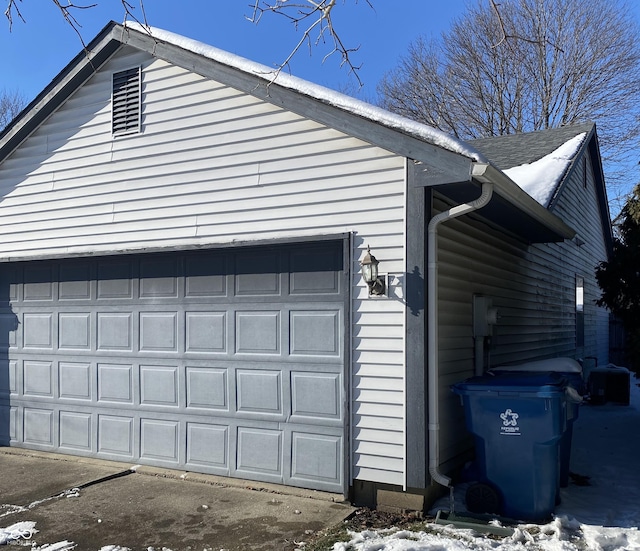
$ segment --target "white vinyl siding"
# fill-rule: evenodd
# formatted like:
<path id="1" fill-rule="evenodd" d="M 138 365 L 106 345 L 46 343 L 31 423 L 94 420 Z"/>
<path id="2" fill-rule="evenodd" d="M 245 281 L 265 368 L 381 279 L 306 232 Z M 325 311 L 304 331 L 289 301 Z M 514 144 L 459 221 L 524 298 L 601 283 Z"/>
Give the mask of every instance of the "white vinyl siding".
<path id="1" fill-rule="evenodd" d="M 215 246 L 256 240 L 309 238 L 330 234 L 352 233 L 351 298 L 351 385 L 352 477 L 364 480 L 402 485 L 404 477 L 404 308 L 400 286 L 394 285 L 392 298 L 370 299 L 359 272 L 359 262 L 368 244 L 381 263 L 381 272 L 401 274 L 404 270 L 405 159 L 223 85 L 125 47 L 55 113 L 1 165 L 0 260 L 20 259 L 197 246 Z M 111 74 L 134 66 L 143 67 L 142 133 L 114 140 L 111 131 Z"/>
<path id="2" fill-rule="evenodd" d="M 564 188 L 556 209 L 557 213 L 582 236 L 586 243 L 579 248 L 574 242 L 529 245 L 496 231 L 470 215 L 441 225 L 439 232 L 439 331 L 441 383 L 441 446 L 443 462 L 456 465 L 455 458 L 469 447 L 464 435 L 464 415 L 458 398 L 453 396 L 449 390 L 450 385 L 472 375 L 474 371 L 474 343 L 472 329 L 472 303 L 474 293 L 491 297 L 499 315 L 498 323 L 494 326 L 489 357 L 491 367 L 552 357 L 566 356 L 578 359 L 597 355 L 600 364 L 607 361 L 608 339 L 608 317 L 605 310 L 594 305 L 594 301 L 600 296 L 595 279 L 594 269 L 598 262 L 605 259 L 606 252 L 592 177 L 589 169 L 589 185 L 585 188 L 578 171 Z M 576 275 L 584 276 L 585 345 L 583 349 L 576 348 L 575 287 Z M 443 210 L 446 204 L 437 200 L 436 210 Z"/>

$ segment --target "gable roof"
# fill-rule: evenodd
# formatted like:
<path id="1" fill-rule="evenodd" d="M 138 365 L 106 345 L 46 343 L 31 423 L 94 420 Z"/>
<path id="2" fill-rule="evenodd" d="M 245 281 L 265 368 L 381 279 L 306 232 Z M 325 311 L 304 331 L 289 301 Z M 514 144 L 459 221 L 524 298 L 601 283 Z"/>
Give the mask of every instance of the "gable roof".
<path id="1" fill-rule="evenodd" d="M 496 167 L 503 171 L 524 164 L 530 164 L 540 159 L 582 133 L 592 133 L 595 127 L 594 123 L 589 122 L 582 124 L 549 129 L 534 132 L 520 133 L 470 140 L 469 143 L 484 154 Z"/>
<path id="2" fill-rule="evenodd" d="M 552 214 L 519 188 L 512 180 L 499 170 L 475 147 L 433 128 L 391 113 L 372 105 L 281 72 L 275 76 L 273 69 L 173 33 L 132 24 L 122 25 L 111 21 L 21 113 L 0 135 L 0 162 L 9 155 L 122 47 L 129 46 L 222 83 L 397 154 L 419 163 L 425 177 L 421 185 L 436 186 L 453 200 L 467 200 L 479 194 L 479 182 L 491 181 L 496 191 L 493 201 L 481 214 L 529 241 L 557 241 L 573 237 L 575 232 L 558 217 Z"/>
<path id="3" fill-rule="evenodd" d="M 602 226 L 605 230 L 605 240 L 608 250 L 612 251 L 613 237 L 605 183 L 595 123 L 587 122 L 585 123 L 527 133 L 522 133 L 471 140 L 470 143 L 489 159 L 491 163 L 516 180 L 514 175 L 519 167 L 532 166 L 560 151 L 568 144 L 573 141 L 577 146 L 566 151 L 562 173 L 556 175 L 554 181 L 548 183 L 552 186 L 542 205 L 553 211 L 564 188 L 574 171 L 578 169 L 580 160 L 586 155 L 590 157 L 594 175 L 595 186 Z M 543 171 L 545 166 L 540 167 Z"/>
<path id="4" fill-rule="evenodd" d="M 174 33 L 129 22 L 124 26 L 111 21 L 0 134 L 0 161 L 9 154 L 47 117 L 52 113 L 85 81 L 120 48 L 127 45 L 226 84 L 292 111 L 313 110 L 328 125 L 358 137 L 358 133 L 381 146 L 426 163 L 434 174 L 447 181 L 465 181 L 470 179 L 472 162 L 485 161 L 480 153 L 468 144 L 432 127 L 415 122 L 362 101 L 282 72 L 277 73 L 271 68 Z M 311 110 L 308 103 L 315 103 Z"/>

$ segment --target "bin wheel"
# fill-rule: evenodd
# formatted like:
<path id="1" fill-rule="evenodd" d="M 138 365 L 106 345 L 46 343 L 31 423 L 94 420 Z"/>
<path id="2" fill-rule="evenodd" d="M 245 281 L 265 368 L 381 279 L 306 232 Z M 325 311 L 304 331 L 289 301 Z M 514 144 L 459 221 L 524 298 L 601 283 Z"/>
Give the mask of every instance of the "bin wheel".
<path id="1" fill-rule="evenodd" d="M 467 489 L 465 499 L 468 510 L 473 513 L 486 513 L 499 514 L 501 511 L 501 497 L 497 490 L 489 484 L 480 482 L 473 484 Z"/>

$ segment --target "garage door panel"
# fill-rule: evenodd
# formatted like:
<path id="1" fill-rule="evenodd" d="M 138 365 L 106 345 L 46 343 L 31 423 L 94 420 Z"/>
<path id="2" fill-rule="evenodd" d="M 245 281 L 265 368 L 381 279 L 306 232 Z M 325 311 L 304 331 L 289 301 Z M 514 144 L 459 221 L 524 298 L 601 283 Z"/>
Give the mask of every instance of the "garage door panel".
<path id="1" fill-rule="evenodd" d="M 54 381 L 53 364 L 49 361 L 41 361 L 31 360 L 23 362 L 23 395 L 28 396 L 53 398 L 54 394 Z"/>
<path id="2" fill-rule="evenodd" d="M 290 311 L 290 332 L 291 336 L 290 349 L 291 354 L 309 356 L 328 356 L 339 357 L 341 352 L 340 332 L 339 328 L 340 322 L 340 310 L 327 311 L 311 310 Z"/>
<path id="3" fill-rule="evenodd" d="M 35 444 L 39 446 L 54 447 L 54 412 L 51 410 L 25 407 L 23 413 L 23 428 L 24 440 L 26 443 Z"/>
<path id="4" fill-rule="evenodd" d="M 257 370 L 244 370 L 236 370 L 237 413 L 254 413 L 280 416 L 283 416 L 282 381 L 282 376 L 280 371 Z"/>
<path id="5" fill-rule="evenodd" d="M 21 294 L 24 286 L 23 266 L 18 264 L 12 265 L 5 264 L 0 272 L 0 297 L 14 303 L 23 301 Z"/>
<path id="6" fill-rule="evenodd" d="M 118 260 L 114 259 L 99 261 L 97 265 L 97 300 L 112 299 L 132 299 L 134 286 L 134 271 L 132 261 L 128 259 Z"/>
<path id="7" fill-rule="evenodd" d="M 140 365 L 140 405 L 154 405 L 168 407 L 179 407 L 179 401 L 178 366 L 170 366 Z"/>
<path id="8" fill-rule="evenodd" d="M 0 443 L 6 446 L 17 443 L 23 440 L 20 428 L 19 421 L 22 417 L 22 413 L 17 406 L 10 406 L 8 402 L 2 401 L 0 404 Z"/>
<path id="9" fill-rule="evenodd" d="M 286 473 L 284 484 L 306 487 L 311 486 L 321 490 L 333 492 L 342 492 L 344 461 L 344 436 L 339 427 L 332 428 L 324 426 L 312 426 L 305 424 L 292 423 L 287 424 L 284 431 L 285 447 L 290 449 L 292 458 L 290 468 Z"/>
<path id="10" fill-rule="evenodd" d="M 97 349 L 100 351 L 114 351 L 133 352 L 133 312 L 97 312 Z"/>
<path id="11" fill-rule="evenodd" d="M 324 249 L 319 248 L 309 251 L 299 251 L 291 253 L 290 280 L 290 295 L 340 294 L 340 282 L 339 273 L 342 260 L 340 255 L 341 251 L 331 248 Z"/>
<path id="12" fill-rule="evenodd" d="M 229 403 L 228 370 L 223 368 L 207 367 L 186 367 L 186 404 L 187 408 L 197 408 L 216 411 L 229 411 Z"/>
<path id="13" fill-rule="evenodd" d="M 291 479 L 307 480 L 309 481 L 322 480 L 328 483 L 336 485 L 340 483 L 342 466 L 341 458 L 342 442 L 341 437 L 330 435 L 314 434 L 306 430 L 302 432 L 291 432 L 291 438 L 292 460 Z"/>
<path id="14" fill-rule="evenodd" d="M 33 264 L 24 268 L 24 276 L 23 301 L 52 301 L 54 296 L 54 277 L 53 266 L 49 264 Z"/>
<path id="15" fill-rule="evenodd" d="M 343 491 L 346 429 L 344 357 L 345 277 L 342 264 L 343 242 L 214 251 L 197 251 L 19 263 L 0 272 L 0 294 L 11 297 L 11 307 L 0 313 L 8 354 L 0 385 L 8 404 L 0 409 L 0 438 L 19 446 L 219 474 L 335 491 Z"/>
<path id="16" fill-rule="evenodd" d="M 204 470 L 216 474 L 229 475 L 229 427 L 222 425 L 188 422 L 186 428 L 187 433 L 186 452 L 186 467 L 192 466 L 195 470 Z"/>
<path id="17" fill-rule="evenodd" d="M 230 273 L 229 266 L 229 256 L 213 253 L 204 257 L 201 255 L 187 255 L 185 258 L 185 297 L 190 298 L 197 299 L 202 297 L 222 299 L 228 297 L 229 281 L 233 284 Z"/>
<path id="18" fill-rule="evenodd" d="M 52 337 L 53 331 L 53 314 L 50 312 L 44 312 L 42 313 L 25 313 L 23 317 L 23 344 L 25 348 L 46 349 L 53 349 L 53 341 Z"/>
<path id="19" fill-rule="evenodd" d="M 238 475 L 251 478 L 255 477 L 264 480 L 282 481 L 283 477 L 283 436 L 282 431 L 278 430 L 253 427 L 237 427 L 237 466 L 235 470 Z"/>
<path id="20" fill-rule="evenodd" d="M 88 262 L 75 262 L 67 264 L 60 265 L 59 291 L 59 300 L 70 300 L 85 301 L 91 299 L 91 295 L 92 274 L 92 265 Z"/>
<path id="21" fill-rule="evenodd" d="M 133 404 L 134 396 L 133 383 L 134 377 L 132 364 L 98 363 L 97 368 L 98 403 L 103 402 L 110 404 L 116 402 Z"/>
<path id="22" fill-rule="evenodd" d="M 217 354 L 227 353 L 228 349 L 227 336 L 227 313 L 223 311 L 203 311 L 199 312 L 191 311 L 185 312 L 186 334 L 186 352 Z"/>
<path id="23" fill-rule="evenodd" d="M 17 343 L 17 330 L 19 326 L 17 316 L 12 312 L 0 312 L 0 348 L 15 347 Z"/>
<path id="24" fill-rule="evenodd" d="M 282 285 L 281 280 L 281 255 L 276 251 L 263 252 L 258 250 L 237 253 L 235 261 L 235 296 L 276 296 L 281 294 Z"/>
<path id="25" fill-rule="evenodd" d="M 59 445 L 61 449 L 68 449 L 72 451 L 79 451 L 89 453 L 93 451 L 92 446 L 94 439 L 94 429 L 91 414 L 71 411 L 60 411 L 59 416 Z"/>
<path id="26" fill-rule="evenodd" d="M 13 395 L 17 394 L 18 388 L 18 380 L 17 378 L 18 368 L 16 360 L 0 360 L 0 400 L 8 399 L 9 395 Z"/>
<path id="27" fill-rule="evenodd" d="M 340 422 L 343 418 L 341 395 L 343 383 L 340 374 L 334 373 L 291 372 L 292 422 L 316 422 L 320 424 L 326 424 L 328 420 Z"/>
<path id="28" fill-rule="evenodd" d="M 92 366 L 90 363 L 78 362 L 59 362 L 59 398 L 64 399 L 88 401 L 94 399 L 94 394 L 93 390 L 94 384 L 94 379 L 92 371 Z"/>
<path id="29" fill-rule="evenodd" d="M 86 313 L 66 312 L 64 313 L 59 313 L 58 326 L 58 333 L 59 341 L 58 346 L 60 349 L 81 350 L 91 350 L 91 313 Z"/>
<path id="30" fill-rule="evenodd" d="M 281 351 L 281 311 L 242 311 L 235 313 L 235 352 L 238 354 L 268 354 L 279 355 Z"/>
<path id="31" fill-rule="evenodd" d="M 179 463 L 179 439 L 180 435 L 179 422 L 148 418 L 142 418 L 140 425 L 141 429 L 140 452 L 140 459 L 145 459 L 170 463 L 176 467 Z"/>
<path id="32" fill-rule="evenodd" d="M 175 312 L 140 312 L 140 331 L 139 348 L 140 352 L 178 352 L 178 314 Z"/>
<path id="33" fill-rule="evenodd" d="M 140 273 L 139 292 L 140 298 L 178 298 L 178 260 L 174 257 L 167 257 L 140 260 Z"/>
<path id="34" fill-rule="evenodd" d="M 126 459 L 134 459 L 134 419 L 133 415 L 129 416 L 122 415 L 120 416 L 105 414 L 98 414 L 97 451 L 105 456 Z"/>

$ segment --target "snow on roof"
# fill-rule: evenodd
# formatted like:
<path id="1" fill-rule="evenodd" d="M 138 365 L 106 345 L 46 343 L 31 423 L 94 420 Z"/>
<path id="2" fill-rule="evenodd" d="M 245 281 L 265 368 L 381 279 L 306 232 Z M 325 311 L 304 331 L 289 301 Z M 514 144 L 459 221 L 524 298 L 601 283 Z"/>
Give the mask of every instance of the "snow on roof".
<path id="1" fill-rule="evenodd" d="M 503 172 L 527 193 L 547 209 L 553 196 L 554 192 L 586 137 L 586 133 L 581 133 L 568 141 L 549 154 L 534 162 L 506 169 Z"/>
<path id="2" fill-rule="evenodd" d="M 481 162 L 487 162 L 482 154 L 468 144 L 448 134 L 427 125 L 419 123 L 349 96 L 255 62 L 195 40 L 158 28 L 145 26 L 135 22 L 126 22 L 125 27 L 147 34 L 156 40 L 169 43 L 222 64 L 233 67 L 283 87 L 293 90 L 364 118 L 370 119 L 383 125 L 418 138 L 424 141 Z"/>

